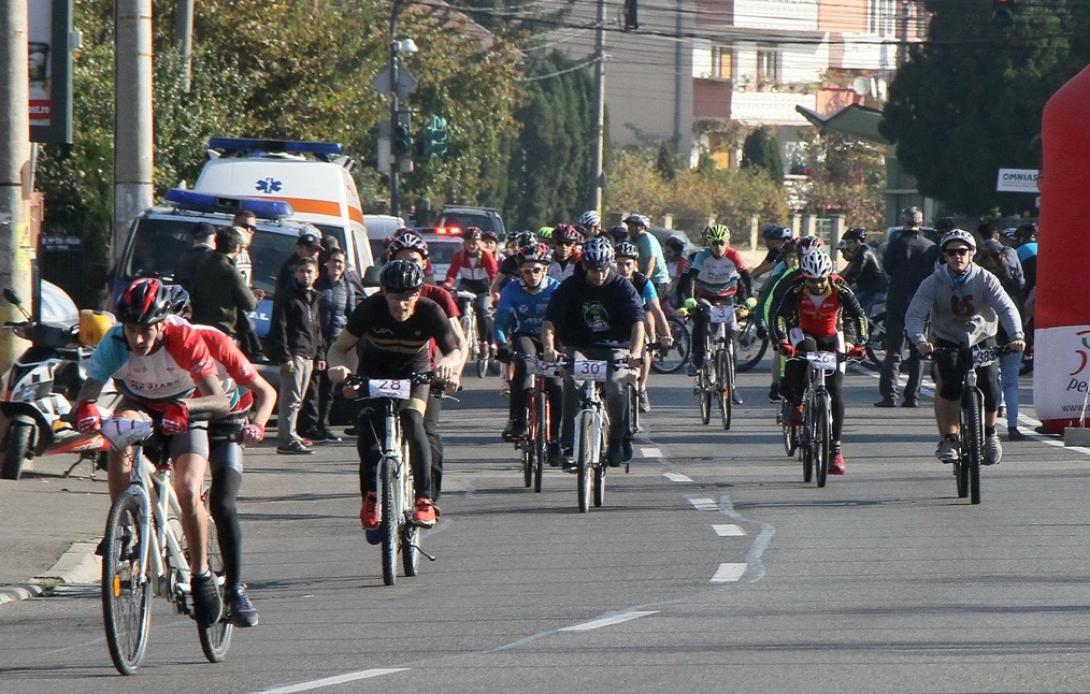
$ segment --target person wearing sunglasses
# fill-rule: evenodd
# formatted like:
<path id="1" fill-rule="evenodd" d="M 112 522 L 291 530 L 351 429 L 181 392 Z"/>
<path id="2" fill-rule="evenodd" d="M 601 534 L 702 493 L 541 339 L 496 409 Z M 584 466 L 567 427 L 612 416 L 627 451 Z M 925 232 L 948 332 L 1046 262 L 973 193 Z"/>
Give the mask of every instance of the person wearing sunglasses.
<path id="1" fill-rule="evenodd" d="M 863 344 L 868 333 L 866 317 L 856 297 L 842 277 L 833 273 L 833 262 L 824 251 L 814 251 L 801 258 L 798 273 L 803 280 L 791 284 L 778 307 L 772 323 L 772 334 L 781 355 L 787 359 L 781 384 L 781 392 L 789 404 L 785 422 L 792 425 L 802 424 L 803 408 L 802 401 L 806 388 L 808 365 L 806 361 L 789 359 L 798 354 L 820 350 L 844 353 L 857 357 L 863 356 Z M 832 426 L 831 459 L 828 472 L 834 475 L 845 475 L 845 461 L 841 441 L 845 408 L 842 396 L 842 386 L 845 363 L 841 362 L 835 372 L 826 381 L 832 404 Z"/>
<path id="2" fill-rule="evenodd" d="M 945 263 L 924 280 L 910 302 L 906 315 L 906 330 L 921 355 L 928 356 L 938 347 L 994 346 L 1000 325 L 1009 339 L 1008 346 L 1014 352 L 1023 351 L 1025 344 L 1021 321 L 1017 308 L 1005 291 L 999 279 L 973 262 L 977 246 L 973 235 L 961 229 L 955 229 L 942 236 L 940 247 Z M 936 383 L 935 414 L 940 440 L 934 455 L 945 464 L 957 460 L 959 445 L 959 413 L 964 370 L 959 363 L 959 353 L 944 351 L 935 353 L 932 362 L 932 376 Z M 996 429 L 997 411 L 1000 399 L 997 366 L 993 363 L 977 369 L 978 383 L 984 395 L 985 429 L 984 464 L 993 465 L 1001 461 L 1002 448 Z M 930 319 L 930 334 L 924 329 Z"/>
<path id="3" fill-rule="evenodd" d="M 548 275 L 558 281 L 563 281 L 574 274 L 579 266 L 583 255 L 579 247 L 584 241 L 583 234 L 577 230 L 574 225 L 566 224 L 560 224 L 552 230 L 551 236 L 554 246 L 551 260 L 548 266 Z"/>
<path id="4" fill-rule="evenodd" d="M 514 362 L 509 403 L 509 420 L 502 434 L 504 441 L 516 440 L 526 434 L 528 423 L 524 420 L 526 403 L 533 386 L 533 372 L 528 367 L 528 359 L 540 356 L 542 352 L 541 332 L 548 304 L 560 283 L 546 274 L 550 253 L 548 246 L 542 243 L 523 245 L 518 254 L 520 276 L 518 280 L 508 283 L 502 290 L 495 317 L 493 335 L 498 348 L 498 358 L 505 362 Z M 560 452 L 558 433 L 560 418 L 556 415 L 550 422 L 548 457 L 550 465 L 560 465 Z M 562 381 L 558 376 L 548 380 L 548 395 L 552 411 L 559 414 L 562 404 Z"/>
<path id="5" fill-rule="evenodd" d="M 687 374 L 694 378 L 703 365 L 705 357 L 705 333 L 707 325 L 706 311 L 701 309 L 698 300 L 705 299 L 716 305 L 733 305 L 736 298 L 746 301 L 752 293 L 750 276 L 745 261 L 735 248 L 730 247 L 730 229 L 725 225 L 718 224 L 707 227 L 704 231 L 706 247 L 696 254 L 689 268 L 691 294 L 684 304 L 693 317 L 694 327 L 692 338 L 692 359 L 687 368 Z M 737 389 L 731 391 L 732 402 L 737 405 L 743 404 Z M 737 326 L 732 322 L 726 326 L 729 339 Z"/>

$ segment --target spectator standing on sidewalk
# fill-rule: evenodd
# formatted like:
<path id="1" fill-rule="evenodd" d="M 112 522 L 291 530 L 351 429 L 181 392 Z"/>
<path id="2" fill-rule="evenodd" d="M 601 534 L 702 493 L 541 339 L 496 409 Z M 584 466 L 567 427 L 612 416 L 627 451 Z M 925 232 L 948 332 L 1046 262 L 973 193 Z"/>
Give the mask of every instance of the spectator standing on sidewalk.
<path id="1" fill-rule="evenodd" d="M 214 252 L 214 239 L 216 231 L 214 226 L 206 222 L 202 222 L 195 225 L 192 231 L 193 246 L 182 255 L 177 264 L 173 278 L 176 283 L 192 293 L 193 281 L 197 267 Z"/>
<path id="2" fill-rule="evenodd" d="M 1019 374 L 1023 356 L 1021 352 L 1011 352 L 1000 357 L 1000 406 L 1005 409 L 1009 441 L 1020 441 L 1026 437 L 1018 430 L 1019 396 Z M 1009 261 L 1005 251 L 1010 249 L 1006 247 L 998 240 L 993 238 L 982 242 L 975 261 L 979 266 L 996 276 L 1007 295 L 1018 310 L 1019 316 L 1024 316 L 1024 308 L 1021 288 L 1012 274 L 1008 265 Z M 1000 325 L 997 337 L 999 344 L 1006 344 L 1013 338 L 1007 334 L 1005 329 Z"/>
<path id="3" fill-rule="evenodd" d="M 325 345 L 319 320 L 318 293 L 314 287 L 319 273 L 316 259 L 312 257 L 299 257 L 291 278 L 286 281 L 285 286 L 276 296 L 268 340 L 270 360 L 280 365 L 280 380 L 278 414 L 279 444 L 277 451 L 282 454 L 309 454 L 314 452 L 304 444 L 295 428 L 300 408 L 310 382 L 313 369 L 325 370 Z"/>
<path id="4" fill-rule="evenodd" d="M 886 356 L 881 368 L 879 388 L 881 400 L 875 403 L 876 407 L 895 407 L 898 390 L 902 353 L 906 345 L 905 318 L 908 306 L 920 285 L 933 272 L 939 249 L 922 231 L 923 214 L 916 206 L 902 210 L 903 232 L 889 243 L 883 258 L 883 267 L 889 279 L 885 318 L 886 340 Z M 902 402 L 902 407 L 918 407 L 919 392 L 923 371 L 923 364 L 914 348 L 909 344 L 909 356 L 907 361 L 908 379 Z"/>
<path id="5" fill-rule="evenodd" d="M 190 293 L 193 312 L 192 323 L 209 325 L 235 338 L 239 331 L 239 320 L 246 320 L 243 312 L 255 310 L 257 303 L 256 297 L 247 285 L 235 262 L 243 244 L 243 231 L 233 227 L 223 227 L 215 235 L 215 251 L 198 266 L 194 274 L 193 288 Z"/>
<path id="6" fill-rule="evenodd" d="M 345 326 L 358 301 L 355 291 L 348 281 L 345 272 L 347 266 L 345 253 L 340 248 L 333 248 L 328 252 L 325 264 L 325 271 L 319 279 L 315 287 L 318 293 L 318 312 L 323 340 L 326 345 L 333 344 Z M 303 429 L 304 435 L 316 441 L 340 442 L 341 438 L 329 429 L 329 420 L 334 398 L 333 385 L 325 371 L 316 371 L 317 389 L 318 398 L 316 423 L 310 430 Z"/>
<path id="7" fill-rule="evenodd" d="M 287 259 L 281 267 L 278 273 L 275 285 L 275 295 L 279 295 L 290 283 L 294 276 L 294 270 L 298 262 L 307 259 L 313 259 L 316 267 L 318 263 L 318 256 L 321 250 L 320 234 L 314 227 L 307 227 L 301 231 L 296 244 L 294 254 Z"/>

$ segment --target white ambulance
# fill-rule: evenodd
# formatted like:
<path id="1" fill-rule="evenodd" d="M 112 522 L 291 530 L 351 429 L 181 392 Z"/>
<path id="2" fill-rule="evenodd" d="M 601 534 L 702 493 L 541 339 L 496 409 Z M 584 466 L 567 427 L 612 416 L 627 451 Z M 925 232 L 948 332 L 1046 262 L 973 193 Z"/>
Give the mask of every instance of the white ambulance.
<path id="1" fill-rule="evenodd" d="M 216 137 L 210 139 L 208 148 L 211 158 L 207 161 L 193 186 L 194 192 L 289 202 L 293 211 L 292 220 L 314 224 L 322 233 L 335 236 L 348 257 L 348 265 L 361 274 L 374 263 L 364 220 L 363 210 L 358 191 L 350 172 L 353 162 L 343 154 L 339 143 Z"/>

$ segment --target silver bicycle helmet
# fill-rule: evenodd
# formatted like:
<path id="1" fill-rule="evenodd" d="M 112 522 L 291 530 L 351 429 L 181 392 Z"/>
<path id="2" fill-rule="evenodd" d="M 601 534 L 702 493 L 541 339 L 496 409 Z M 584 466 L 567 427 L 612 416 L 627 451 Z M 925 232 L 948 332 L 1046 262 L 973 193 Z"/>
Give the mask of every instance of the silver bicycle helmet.
<path id="1" fill-rule="evenodd" d="M 948 243 L 955 241 L 960 241 L 975 251 L 977 247 L 974 236 L 970 233 L 961 229 L 954 229 L 942 236 L 940 243 L 940 248 L 945 248 Z"/>
<path id="2" fill-rule="evenodd" d="M 595 210 L 588 210 L 579 217 L 578 223 L 585 227 L 600 226 L 600 218 L 598 212 Z"/>
<path id="3" fill-rule="evenodd" d="M 832 259 L 823 251 L 813 251 L 802 256 L 799 269 L 802 274 L 808 278 L 823 278 L 827 277 L 831 274 L 833 267 Z"/>
<path id="4" fill-rule="evenodd" d="M 606 268 L 613 262 L 615 254 L 612 244 L 604 237 L 599 236 L 592 238 L 584 243 L 583 250 L 583 258 L 588 268 L 599 270 Z"/>

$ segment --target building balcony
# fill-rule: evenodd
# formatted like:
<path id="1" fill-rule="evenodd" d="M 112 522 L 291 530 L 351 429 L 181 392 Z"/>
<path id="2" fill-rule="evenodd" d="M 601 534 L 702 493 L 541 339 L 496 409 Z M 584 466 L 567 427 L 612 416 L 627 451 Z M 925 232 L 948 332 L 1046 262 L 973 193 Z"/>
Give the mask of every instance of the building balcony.
<path id="1" fill-rule="evenodd" d="M 807 121 L 796 111 L 796 106 L 801 105 L 809 109 L 815 109 L 817 101 L 816 94 L 806 93 L 762 91 L 734 91 L 730 97 L 730 119 L 752 125 L 778 125 L 799 126 L 806 125 Z"/>

